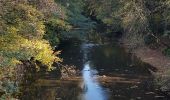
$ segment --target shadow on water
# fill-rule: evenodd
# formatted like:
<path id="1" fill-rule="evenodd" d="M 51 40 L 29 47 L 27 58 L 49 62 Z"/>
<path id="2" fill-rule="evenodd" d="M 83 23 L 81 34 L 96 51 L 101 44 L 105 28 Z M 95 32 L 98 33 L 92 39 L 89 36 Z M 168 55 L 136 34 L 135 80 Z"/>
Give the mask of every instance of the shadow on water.
<path id="1" fill-rule="evenodd" d="M 157 71 L 153 67 L 149 65 L 142 62 L 130 53 L 125 52 L 124 48 L 121 47 L 116 44 L 108 44 L 102 45 L 87 43 L 83 43 L 83 44 L 75 42 L 76 43 L 70 43 L 70 45 L 64 46 L 61 45 L 60 48 L 62 51 L 61 57 L 64 59 L 64 63 L 70 65 L 77 65 L 78 69 L 82 70 L 82 77 L 74 78 L 69 79 L 71 80 L 61 80 L 53 79 L 53 77 L 57 77 L 55 74 L 50 76 L 52 78 L 46 79 L 38 79 L 37 82 L 32 85 L 28 86 L 24 86 L 24 90 L 22 92 L 23 95 L 21 97 L 22 100 L 168 100 L 164 95 L 160 93 L 158 89 L 154 86 L 153 79 L 153 75 L 152 77 L 149 70 Z"/>

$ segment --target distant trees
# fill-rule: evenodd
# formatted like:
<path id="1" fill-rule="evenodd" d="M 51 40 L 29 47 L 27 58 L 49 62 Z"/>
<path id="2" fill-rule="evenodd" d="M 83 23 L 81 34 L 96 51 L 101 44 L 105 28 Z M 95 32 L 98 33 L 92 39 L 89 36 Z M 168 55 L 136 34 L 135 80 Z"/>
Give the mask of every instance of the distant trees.
<path id="1" fill-rule="evenodd" d="M 71 37 L 75 38 L 75 37 L 80 39 L 84 39 L 87 32 L 88 33 L 91 29 L 92 31 L 94 27 L 95 29 L 95 23 L 96 25 L 95 21 L 91 20 L 89 17 L 84 15 L 84 10 L 85 4 L 84 0 L 56 0 L 56 2 L 60 3 L 62 7 L 64 7 L 66 12 L 66 16 L 67 18 L 65 19 L 72 27 L 71 31 L 67 32 L 68 31 L 63 32 L 62 34 L 64 38 L 73 38 Z"/>
<path id="2" fill-rule="evenodd" d="M 169 13 L 170 15 L 169 9 L 170 5 L 169 4 L 170 0 L 135 0 L 99 0 L 101 1 L 93 0 L 94 1 L 89 0 L 85 0 L 87 6 L 86 13 L 87 14 L 92 17 L 102 21 L 102 22 L 111 27 L 108 27 L 112 30 L 111 32 L 115 31 L 113 32 L 121 31 L 123 34 L 125 42 L 129 43 L 133 47 L 143 44 L 147 39 L 143 39 L 149 35 L 147 34 L 152 34 L 159 37 L 166 36 L 170 37 L 169 36 Z"/>

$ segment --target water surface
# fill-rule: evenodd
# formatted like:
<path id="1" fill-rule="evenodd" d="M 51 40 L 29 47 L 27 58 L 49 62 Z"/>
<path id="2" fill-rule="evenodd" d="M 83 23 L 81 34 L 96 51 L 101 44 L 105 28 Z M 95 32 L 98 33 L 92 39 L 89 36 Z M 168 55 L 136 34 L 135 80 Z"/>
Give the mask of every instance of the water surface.
<path id="1" fill-rule="evenodd" d="M 64 63 L 70 65 L 75 65 L 81 72 L 81 76 L 77 78 L 73 78 L 69 81 L 65 80 L 58 80 L 55 71 L 51 72 L 48 78 L 37 79 L 37 82 L 29 86 L 24 86 L 22 93 L 21 99 L 26 100 L 169 100 L 162 94 L 161 94 L 154 84 L 152 75 L 151 75 L 149 70 L 153 70 L 152 66 L 142 62 L 134 56 L 129 53 L 125 52 L 124 48 L 114 43 L 101 45 L 92 43 L 79 43 L 76 42 L 65 45 L 61 45 L 60 48 L 62 51 L 61 57 L 64 59 Z"/>

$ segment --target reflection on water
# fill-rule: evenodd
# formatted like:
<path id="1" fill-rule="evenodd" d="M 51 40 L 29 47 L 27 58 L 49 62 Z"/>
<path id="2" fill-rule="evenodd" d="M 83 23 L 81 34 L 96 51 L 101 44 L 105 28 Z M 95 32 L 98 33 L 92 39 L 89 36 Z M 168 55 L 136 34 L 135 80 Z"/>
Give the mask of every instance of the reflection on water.
<path id="1" fill-rule="evenodd" d="M 96 81 L 94 77 L 93 79 L 93 77 L 95 73 L 93 73 L 93 69 L 90 68 L 90 65 L 88 61 L 84 66 L 83 73 L 83 79 L 84 81 L 82 85 L 84 92 L 82 96 L 82 100 L 107 100 L 105 94 L 105 93 L 100 85 L 97 80 Z"/>
<path id="2" fill-rule="evenodd" d="M 36 79 L 38 81 L 29 86 L 23 86 L 23 90 L 20 95 L 21 100 L 169 100 L 162 94 L 160 94 L 159 90 L 155 87 L 153 83 L 153 79 L 149 71 L 151 66 L 140 61 L 140 60 L 128 53 L 121 47 L 114 44 L 99 45 L 88 43 L 81 44 L 76 42 L 77 43 L 64 44 L 64 46 L 61 45 L 60 47 L 62 51 L 61 57 L 64 59 L 64 63 L 70 65 L 76 65 L 80 71 L 82 69 L 82 77 L 74 78 L 69 79 L 71 80 L 57 80 L 56 78 L 57 76 L 55 71 L 45 78 L 41 79 Z"/>

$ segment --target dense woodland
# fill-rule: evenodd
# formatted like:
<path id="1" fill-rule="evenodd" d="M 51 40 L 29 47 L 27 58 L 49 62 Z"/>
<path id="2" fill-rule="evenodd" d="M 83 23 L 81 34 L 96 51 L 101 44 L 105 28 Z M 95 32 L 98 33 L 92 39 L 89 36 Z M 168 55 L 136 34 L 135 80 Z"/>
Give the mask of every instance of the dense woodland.
<path id="1" fill-rule="evenodd" d="M 60 63 L 64 60 L 57 56 L 62 52 L 54 50 L 56 46 L 65 40 L 72 39 L 77 39 L 85 42 L 89 38 L 93 38 L 102 43 L 104 37 L 111 41 L 111 40 L 116 38 L 120 40 L 122 43 L 127 44 L 129 49 L 135 49 L 142 46 L 147 46 L 153 49 L 157 49 L 161 51 L 165 56 L 170 56 L 170 0 L 0 0 L 0 81 L 0 95 L 2 99 L 8 97 L 15 97 L 16 92 L 20 92 L 17 87 L 23 75 L 25 70 L 29 69 L 35 69 L 35 73 L 43 69 L 49 71 L 54 69 L 54 62 Z"/>

